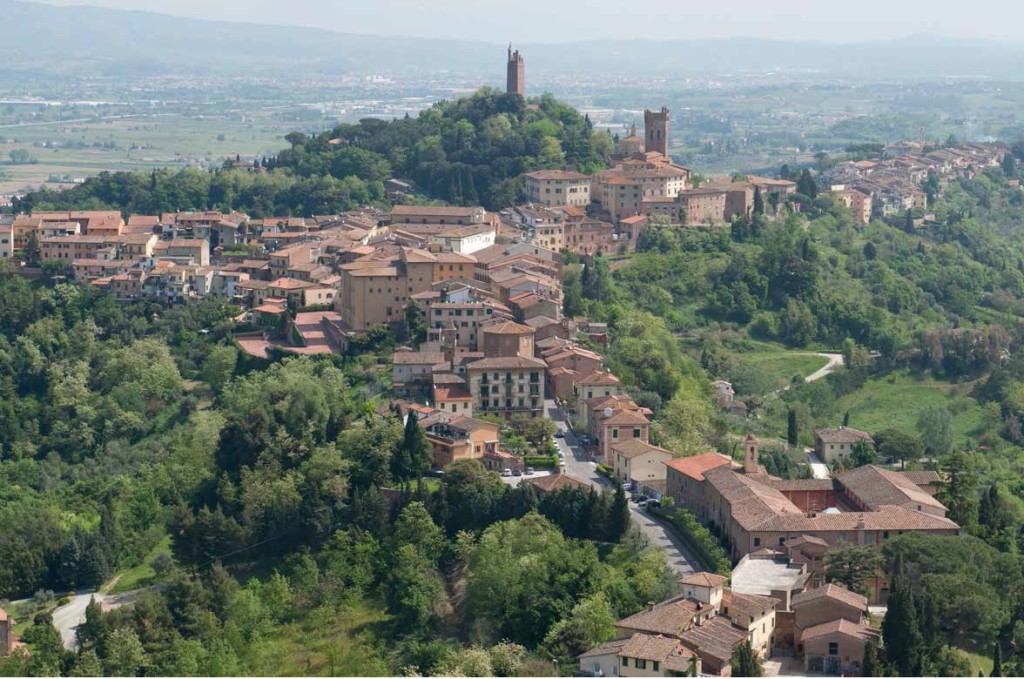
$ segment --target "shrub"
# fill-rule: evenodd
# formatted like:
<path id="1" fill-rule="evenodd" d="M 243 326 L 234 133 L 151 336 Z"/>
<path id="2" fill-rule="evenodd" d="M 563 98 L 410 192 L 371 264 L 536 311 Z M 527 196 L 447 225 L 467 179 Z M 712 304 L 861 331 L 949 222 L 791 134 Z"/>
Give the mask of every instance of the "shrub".
<path id="1" fill-rule="evenodd" d="M 596 472 L 608 478 L 614 478 L 614 473 L 612 468 L 602 463 L 598 463 L 596 466 Z"/>
<path id="2" fill-rule="evenodd" d="M 692 513 L 684 509 L 648 506 L 648 512 L 665 520 L 670 524 L 684 541 L 688 544 L 707 570 L 727 577 L 731 576 L 731 561 L 728 555 L 708 528 L 702 525 Z"/>
<path id="3" fill-rule="evenodd" d="M 67 605 L 70 601 L 70 597 L 66 596 L 64 596 L 59 599 L 58 598 L 57 605 L 58 607 Z"/>
<path id="4" fill-rule="evenodd" d="M 547 455 L 526 455 L 524 458 L 524 463 L 526 467 L 543 468 L 555 468 L 559 464 L 557 456 Z"/>

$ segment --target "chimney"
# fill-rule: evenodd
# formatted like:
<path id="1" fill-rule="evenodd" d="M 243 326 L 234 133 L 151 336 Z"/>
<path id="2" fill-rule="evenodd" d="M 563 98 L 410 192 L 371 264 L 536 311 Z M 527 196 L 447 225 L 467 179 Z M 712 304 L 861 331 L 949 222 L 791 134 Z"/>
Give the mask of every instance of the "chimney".
<path id="1" fill-rule="evenodd" d="M 654 602 L 648 602 L 648 610 L 649 612 L 654 610 L 655 606 Z"/>

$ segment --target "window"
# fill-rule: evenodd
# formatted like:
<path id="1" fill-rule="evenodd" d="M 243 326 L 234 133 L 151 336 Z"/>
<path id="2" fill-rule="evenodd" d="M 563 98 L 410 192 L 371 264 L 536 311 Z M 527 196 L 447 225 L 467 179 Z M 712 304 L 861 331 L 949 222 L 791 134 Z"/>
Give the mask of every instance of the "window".
<path id="1" fill-rule="evenodd" d="M 652 661 L 652 670 L 655 672 L 659 671 L 659 662 L 657 661 Z"/>
<path id="2" fill-rule="evenodd" d="M 785 537 L 779 537 L 779 542 L 777 543 L 781 546 L 782 545 L 784 545 L 785 539 Z"/>
<path id="3" fill-rule="evenodd" d="M 623 667 L 627 667 L 628 665 L 628 659 L 624 657 L 621 659 L 621 663 Z"/>
<path id="4" fill-rule="evenodd" d="M 889 531 L 883 531 L 883 539 L 889 539 Z"/>
<path id="5" fill-rule="evenodd" d="M 834 656 L 838 655 L 838 642 L 829 642 L 828 651 L 828 655 Z"/>
<path id="6" fill-rule="evenodd" d="M 612 437 L 613 439 L 617 439 L 618 437 L 618 433 L 619 433 L 618 429 L 613 429 L 612 432 Z"/>
<path id="7" fill-rule="evenodd" d="M 639 428 L 634 428 L 633 433 L 633 437 L 636 438 L 640 438 L 641 436 L 641 429 Z"/>
<path id="8" fill-rule="evenodd" d="M 754 548 L 755 547 L 759 547 L 761 542 L 760 538 L 756 537 L 755 537 L 753 541 Z"/>

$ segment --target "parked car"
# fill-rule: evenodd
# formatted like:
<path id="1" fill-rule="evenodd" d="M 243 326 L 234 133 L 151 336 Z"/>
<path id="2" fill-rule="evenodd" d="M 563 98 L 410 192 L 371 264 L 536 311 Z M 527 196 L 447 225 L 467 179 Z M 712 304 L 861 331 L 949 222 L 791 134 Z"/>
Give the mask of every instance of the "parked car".
<path id="1" fill-rule="evenodd" d="M 622 483 L 622 489 L 627 492 L 632 490 L 632 483 L 627 481 Z"/>
<path id="2" fill-rule="evenodd" d="M 526 475 L 532 475 L 536 472 L 535 471 L 533 467 L 527 467 L 525 471 Z"/>
<path id="3" fill-rule="evenodd" d="M 556 439 L 557 438 L 564 438 L 566 433 L 563 429 L 558 429 L 555 434 Z"/>
<path id="4" fill-rule="evenodd" d="M 523 471 L 519 469 L 515 469 L 513 472 L 513 476 L 518 477 L 524 476 L 523 475 Z"/>
<path id="5" fill-rule="evenodd" d="M 501 475 L 503 477 L 511 477 L 513 474 L 511 469 L 507 468 L 506 468 L 502 470 Z"/>
<path id="6" fill-rule="evenodd" d="M 635 492 L 631 494 L 630 499 L 631 501 L 636 502 L 640 501 L 643 497 L 639 492 Z"/>
<path id="7" fill-rule="evenodd" d="M 643 508 L 647 506 L 648 504 L 648 500 L 644 499 L 643 499 L 636 503 L 638 508 Z"/>
<path id="8" fill-rule="evenodd" d="M 660 500 L 656 499 L 651 499 L 645 504 L 649 507 L 660 507 Z"/>

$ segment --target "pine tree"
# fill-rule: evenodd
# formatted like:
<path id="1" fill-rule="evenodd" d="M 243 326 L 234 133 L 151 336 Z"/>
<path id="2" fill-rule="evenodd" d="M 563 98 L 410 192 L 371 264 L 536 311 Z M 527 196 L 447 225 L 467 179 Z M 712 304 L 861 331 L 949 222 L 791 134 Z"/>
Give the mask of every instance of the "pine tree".
<path id="1" fill-rule="evenodd" d="M 764 214 L 764 201 L 759 187 L 755 185 L 753 199 L 753 214 Z"/>
<path id="2" fill-rule="evenodd" d="M 798 429 L 796 413 L 794 409 L 790 408 L 787 415 L 787 441 L 792 446 L 796 446 L 798 443 Z"/>
<path id="3" fill-rule="evenodd" d="M 617 483 L 612 506 L 609 524 L 609 537 L 614 541 L 618 541 L 626 532 L 629 526 L 630 517 L 628 503 L 625 493 L 621 483 Z"/>
<path id="4" fill-rule="evenodd" d="M 1000 164 L 1003 172 L 1007 179 L 1011 179 L 1016 177 L 1016 164 L 1014 158 L 1010 153 L 1005 153 Z M 997 676 L 996 674 L 991 676 Z"/>
<path id="5" fill-rule="evenodd" d="M 735 647 L 732 658 L 732 676 L 737 677 L 759 677 L 763 676 L 763 667 L 761 661 L 754 652 L 748 640 Z"/>
<path id="6" fill-rule="evenodd" d="M 849 425 L 850 415 L 849 411 L 848 410 L 844 412 L 844 413 L 842 421 L 842 426 L 845 427 Z"/>

